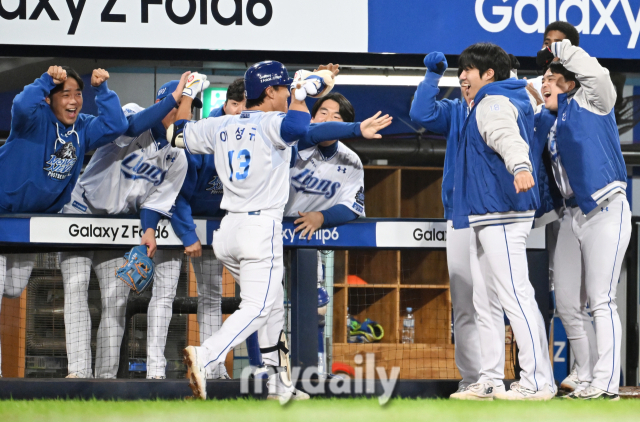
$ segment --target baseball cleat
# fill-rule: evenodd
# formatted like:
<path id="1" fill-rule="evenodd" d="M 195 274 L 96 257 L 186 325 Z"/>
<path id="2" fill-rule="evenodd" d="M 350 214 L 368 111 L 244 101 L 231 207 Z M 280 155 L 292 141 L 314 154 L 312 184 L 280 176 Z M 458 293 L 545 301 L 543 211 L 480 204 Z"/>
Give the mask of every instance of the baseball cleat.
<path id="1" fill-rule="evenodd" d="M 551 390 L 549 386 L 545 384 L 542 389 L 538 391 L 524 387 L 518 382 L 513 382 L 511 386 L 510 390 L 505 392 L 496 393 L 494 398 L 498 400 L 516 400 L 539 401 L 545 401 L 553 399 L 555 397 L 556 393 Z"/>
<path id="2" fill-rule="evenodd" d="M 450 396 L 450 399 L 458 400 L 493 401 L 495 395 L 499 392 L 504 393 L 504 385 L 497 386 L 492 382 L 487 382 L 485 383 L 476 383 L 472 384 L 467 387 L 459 387 L 458 391 Z"/>
<path id="3" fill-rule="evenodd" d="M 68 374 L 65 378 L 70 379 L 79 379 L 84 377 L 80 377 L 77 373 L 70 373 L 72 374 Z"/>
<path id="4" fill-rule="evenodd" d="M 563 390 L 570 392 L 574 391 L 578 386 L 580 384 L 580 380 L 578 378 L 577 371 L 577 367 L 576 369 L 575 365 L 571 373 L 561 382 L 560 387 Z"/>
<path id="5" fill-rule="evenodd" d="M 146 379 L 155 380 L 162 380 L 166 379 L 166 376 L 151 376 L 153 377 L 149 377 Z"/>
<path id="6" fill-rule="evenodd" d="M 281 379 L 281 378 L 278 372 L 272 374 L 268 377 L 267 384 L 268 393 L 267 400 L 279 400 L 283 404 L 289 401 L 306 400 L 311 398 L 306 392 L 299 390 L 292 386 L 287 386 Z"/>
<path id="7" fill-rule="evenodd" d="M 231 379 L 228 374 L 225 365 L 222 363 L 217 364 L 212 370 L 207 369 L 206 374 L 206 378 L 210 380 L 221 379 Z"/>
<path id="8" fill-rule="evenodd" d="M 589 400 L 602 400 L 619 401 L 620 399 L 619 395 L 615 393 L 611 393 L 593 386 L 590 386 L 580 391 L 572 393 L 564 397 L 568 399 Z"/>
<path id="9" fill-rule="evenodd" d="M 183 361 L 190 371 L 190 387 L 192 390 L 194 398 L 206 400 L 206 383 L 205 368 L 198 355 L 197 347 L 189 346 L 183 350 Z"/>
<path id="10" fill-rule="evenodd" d="M 577 395 L 584 390 L 590 386 L 590 382 L 581 382 L 572 392 L 563 396 L 564 398 L 573 399 L 578 399 Z"/>

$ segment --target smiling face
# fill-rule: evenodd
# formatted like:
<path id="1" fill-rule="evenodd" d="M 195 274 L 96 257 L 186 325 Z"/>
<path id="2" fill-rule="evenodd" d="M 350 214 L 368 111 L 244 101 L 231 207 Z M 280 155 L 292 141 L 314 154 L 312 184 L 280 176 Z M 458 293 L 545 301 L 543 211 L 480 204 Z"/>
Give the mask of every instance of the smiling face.
<path id="1" fill-rule="evenodd" d="M 240 102 L 235 100 L 229 99 L 225 102 L 223 108 L 226 115 L 237 115 L 241 114 L 244 109 L 245 109 L 246 99 Z"/>
<path id="2" fill-rule="evenodd" d="M 468 85 L 467 92 L 463 89 L 463 94 L 465 94 L 465 98 L 468 102 L 474 99 L 479 90 L 484 86 L 495 81 L 494 76 L 494 69 L 489 69 L 481 76 L 478 69 L 474 68 L 463 70 L 460 75 L 460 81 L 461 85 Z"/>
<path id="3" fill-rule="evenodd" d="M 472 99 L 470 96 L 469 90 L 470 86 L 468 82 L 460 80 L 460 87 L 463 97 L 465 100 L 468 106 L 470 106 Z"/>
<path id="4" fill-rule="evenodd" d="M 548 69 L 543 78 L 543 82 L 541 90 L 545 106 L 550 111 L 558 111 L 558 95 L 564 93 L 568 92 L 575 88 L 576 84 L 572 81 L 567 81 L 562 74 L 552 73 L 550 69 Z"/>
<path id="5" fill-rule="evenodd" d="M 335 100 L 328 99 L 323 102 L 321 106 L 313 117 L 310 123 L 335 122 L 342 122 L 344 121 L 340 113 L 340 105 Z"/>
<path id="6" fill-rule="evenodd" d="M 50 105 L 52 111 L 57 119 L 66 126 L 70 126 L 75 123 L 83 105 L 82 91 L 74 78 L 69 77 L 64 83 L 63 89 L 55 93 L 46 98 L 46 102 Z"/>

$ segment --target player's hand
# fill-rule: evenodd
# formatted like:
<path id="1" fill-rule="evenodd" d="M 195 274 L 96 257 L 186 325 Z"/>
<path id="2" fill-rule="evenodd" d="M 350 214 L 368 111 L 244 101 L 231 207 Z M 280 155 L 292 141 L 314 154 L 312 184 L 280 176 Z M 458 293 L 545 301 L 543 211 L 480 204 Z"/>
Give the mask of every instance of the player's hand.
<path id="1" fill-rule="evenodd" d="M 141 245 L 147 245 L 147 255 L 152 259 L 157 249 L 155 234 L 155 229 L 151 228 L 148 228 L 143 235 L 141 239 Z"/>
<path id="2" fill-rule="evenodd" d="M 91 79 L 91 85 L 95 87 L 97 87 L 109 79 L 109 74 L 106 70 L 99 68 L 94 70 L 93 71 Z"/>
<path id="3" fill-rule="evenodd" d="M 526 88 L 528 92 L 535 100 L 537 105 L 540 105 L 544 103 L 544 102 L 538 91 L 534 88 L 533 83 L 529 82 L 526 87 Z"/>
<path id="4" fill-rule="evenodd" d="M 392 123 L 393 117 L 389 116 L 388 114 L 381 117 L 381 110 L 373 116 L 363 121 L 360 125 L 360 129 L 363 137 L 367 139 L 379 139 L 383 137 L 377 132 L 387 127 Z"/>
<path id="5" fill-rule="evenodd" d="M 67 72 L 59 66 L 50 66 L 47 72 L 53 79 L 54 84 L 58 85 L 66 81 L 67 77 Z"/>
<path id="6" fill-rule="evenodd" d="M 178 102 L 183 93 L 185 87 L 188 79 L 191 73 L 192 72 L 188 71 L 184 73 L 183 73 L 181 77 L 178 85 L 176 89 L 172 94 L 177 103 Z"/>
<path id="7" fill-rule="evenodd" d="M 207 76 L 203 74 L 197 72 L 193 72 L 188 76 L 185 87 L 182 94 L 183 96 L 187 96 L 193 99 L 199 94 L 209 87 L 210 83 L 207 79 Z"/>
<path id="8" fill-rule="evenodd" d="M 430 52 L 424 59 L 424 63 L 429 71 L 441 75 L 443 75 L 447 68 L 448 68 L 448 64 L 444 54 L 440 52 Z"/>
<path id="9" fill-rule="evenodd" d="M 320 65 L 316 70 L 315 68 L 314 72 L 321 70 L 328 70 L 332 72 L 333 74 L 334 79 L 339 73 L 339 64 L 334 64 L 330 63 L 327 65 Z"/>
<path id="10" fill-rule="evenodd" d="M 186 247 L 185 250 L 185 254 L 190 257 L 194 258 L 195 257 L 201 257 L 202 255 L 202 248 L 201 243 L 198 239 L 198 241 L 191 245 Z"/>
<path id="11" fill-rule="evenodd" d="M 514 178 L 514 185 L 517 193 L 526 192 L 532 188 L 535 184 L 532 174 L 528 171 L 521 171 L 516 174 Z"/>
<path id="12" fill-rule="evenodd" d="M 301 217 L 294 221 L 294 224 L 299 225 L 294 229 L 294 234 L 302 230 L 301 238 L 303 238 L 308 234 L 308 240 L 311 240 L 312 236 L 317 230 L 321 228 L 324 221 L 324 215 L 320 212 L 298 212 Z"/>

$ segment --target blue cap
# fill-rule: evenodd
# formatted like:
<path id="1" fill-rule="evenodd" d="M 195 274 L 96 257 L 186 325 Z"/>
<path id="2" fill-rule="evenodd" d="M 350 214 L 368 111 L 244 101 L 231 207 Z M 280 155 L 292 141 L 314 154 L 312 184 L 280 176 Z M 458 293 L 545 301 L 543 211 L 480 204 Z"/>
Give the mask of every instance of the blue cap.
<path id="1" fill-rule="evenodd" d="M 323 287 L 318 287 L 318 308 L 322 307 L 328 304 L 330 300 L 327 290 Z"/>
<path id="2" fill-rule="evenodd" d="M 157 92 L 156 98 L 156 102 L 157 102 L 165 98 L 176 90 L 179 84 L 179 80 L 173 80 L 166 83 L 159 88 Z M 193 99 L 193 106 L 197 108 L 202 108 L 202 101 L 198 98 Z"/>
<path id="3" fill-rule="evenodd" d="M 286 67 L 282 63 L 275 61 L 264 61 L 255 64 L 248 69 L 245 73 L 244 79 L 245 85 L 245 97 L 250 100 L 259 98 L 263 91 L 270 86 L 279 86 L 283 85 L 288 86 L 292 83 L 293 79 L 289 77 Z"/>

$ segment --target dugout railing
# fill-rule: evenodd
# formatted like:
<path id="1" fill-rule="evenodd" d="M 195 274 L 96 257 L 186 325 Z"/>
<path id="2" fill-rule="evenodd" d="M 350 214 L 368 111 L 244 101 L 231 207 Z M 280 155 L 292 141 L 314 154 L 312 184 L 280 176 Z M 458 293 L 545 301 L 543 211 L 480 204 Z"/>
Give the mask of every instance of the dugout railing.
<path id="1" fill-rule="evenodd" d="M 337 228 L 321 230 L 309 241 L 293 235 L 293 219 L 286 219 L 283 223 L 284 245 L 290 256 L 289 277 L 291 364 L 304 369 L 318 365 L 317 296 L 317 250 L 349 251 L 420 250 L 445 250 L 446 238 L 427 236 L 423 233 L 446 232 L 446 221 L 434 219 L 370 219 L 364 218 Z M 47 252 L 85 248 L 127 248 L 138 244 L 139 238 L 130 234 L 139 232 L 139 220 L 129 217 L 68 216 L 60 215 L 5 215 L 0 218 L 0 249 L 1 253 Z M 536 298 L 545 318 L 549 323 L 548 264 L 544 230 L 532 231 L 528 244 L 528 255 L 531 281 L 536 291 Z M 398 383 L 395 394 L 406 396 L 445 396 L 455 390 L 456 381 L 441 380 L 427 385 L 423 379 Z M 196 219 L 198 234 L 205 248 L 211 244 L 213 232 L 219 225 L 220 219 Z M 169 225 L 161 225 L 158 230 L 158 248 L 183 248 Z M 195 298 L 177 296 L 173 304 L 173 311 L 184 314 L 194 314 L 198 307 Z M 24 382 L 10 385 L 3 382 L 2 395 L 17 397 L 24 393 L 37 398 L 39 389 L 26 389 Z M 146 312 L 149 300 L 130 294 L 127 306 L 127 317 Z M 226 314 L 237 308 L 238 298 L 225 298 L 222 308 Z M 126 351 L 121 356 L 119 377 L 126 377 L 127 355 Z M 230 393 L 227 389 L 220 389 L 217 396 L 228 397 Z M 635 249 L 637 253 L 637 224 L 634 224 Z M 102 395 L 108 397 L 119 397 L 117 391 Z M 122 390 L 122 397 L 133 397 Z M 110 227 L 111 236 L 103 236 Z M 631 342 L 627 342 L 627 348 L 634 347 Z M 634 276 L 631 267 L 628 276 Z M 142 389 L 142 396 L 149 391 Z M 123 341 L 123 349 L 129 342 Z M 120 229 L 115 236 L 115 227 Z M 628 352 L 627 361 L 632 356 Z M 627 372 L 632 368 L 627 364 Z M 126 332 L 125 337 L 132 333 Z"/>

